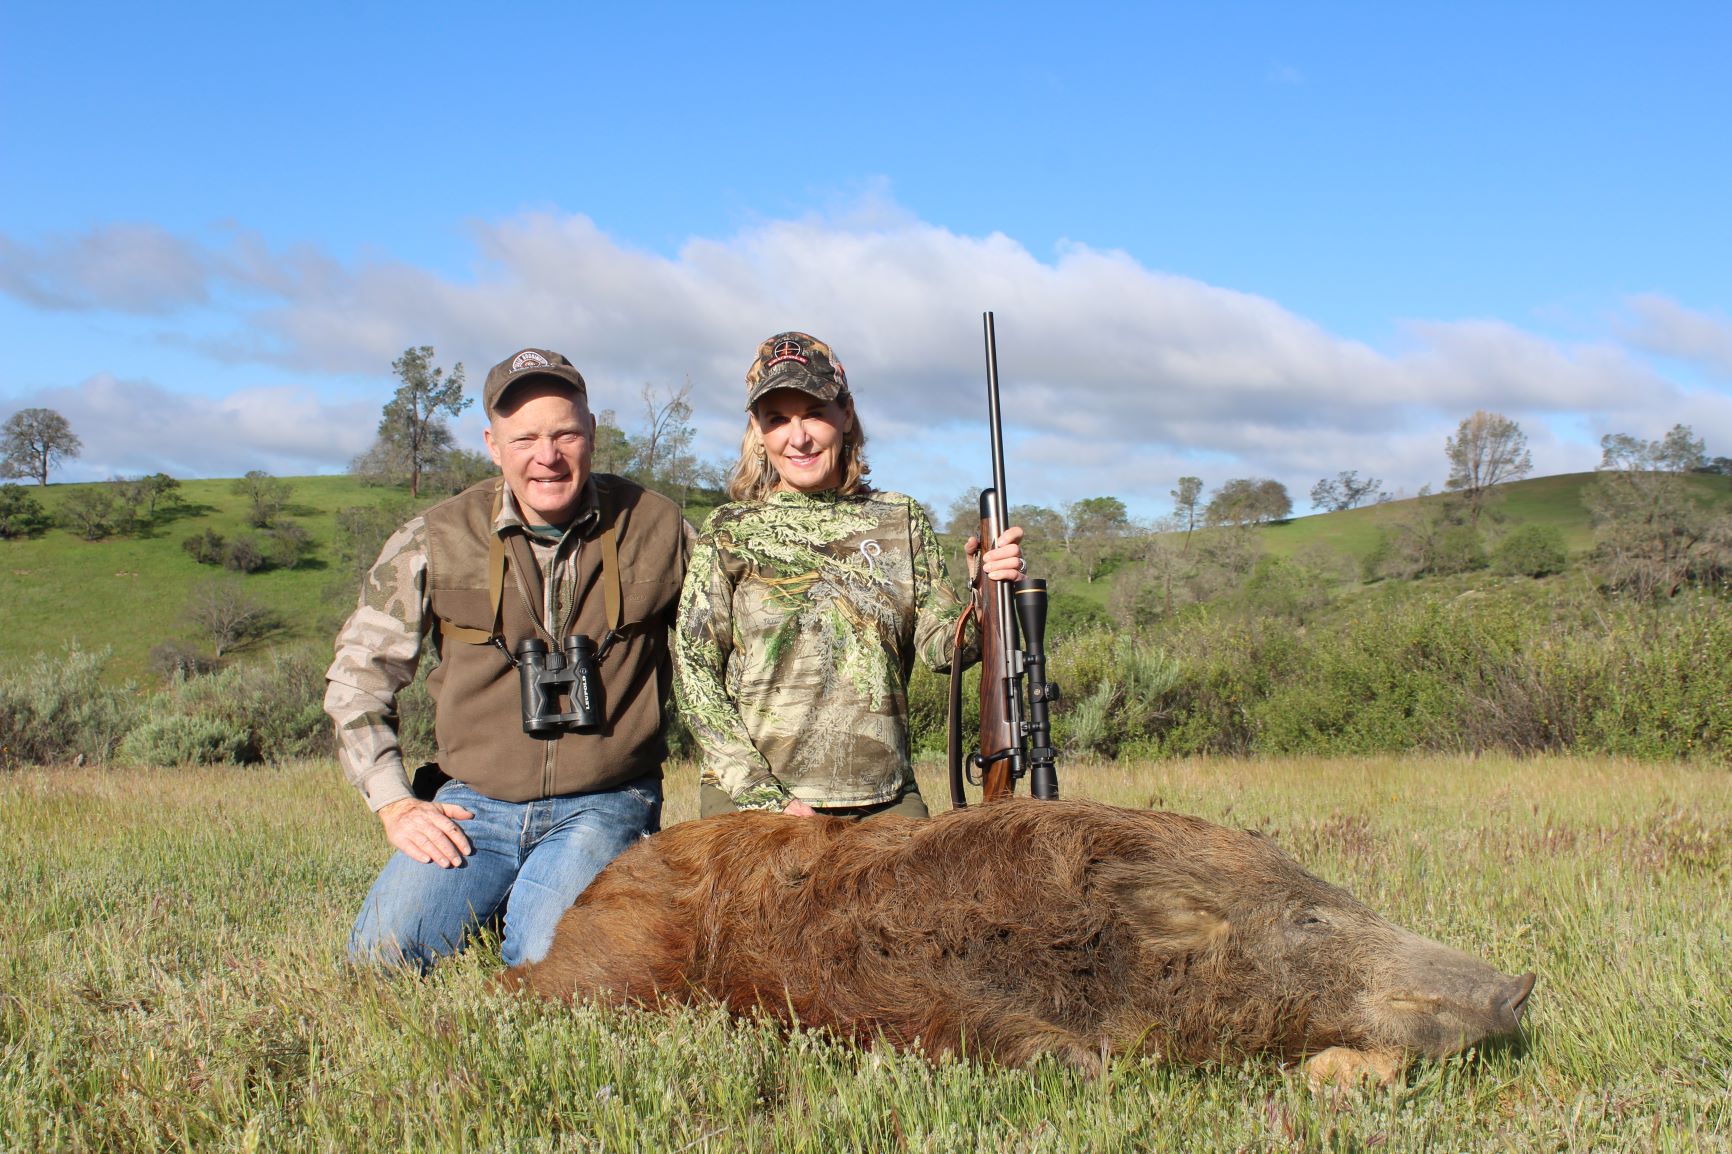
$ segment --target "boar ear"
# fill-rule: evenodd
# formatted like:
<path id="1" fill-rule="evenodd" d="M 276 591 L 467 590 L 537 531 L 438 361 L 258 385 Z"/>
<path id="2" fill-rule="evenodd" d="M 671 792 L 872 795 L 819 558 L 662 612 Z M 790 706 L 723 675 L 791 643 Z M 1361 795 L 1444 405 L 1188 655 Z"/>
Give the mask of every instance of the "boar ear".
<path id="1" fill-rule="evenodd" d="M 1105 881 L 1119 914 L 1134 927 L 1146 947 L 1165 954 L 1186 954 L 1204 952 L 1223 942 L 1228 934 L 1228 920 L 1220 901 L 1193 877 L 1176 871 L 1157 870 L 1140 863 L 1138 868 L 1126 870 Z"/>

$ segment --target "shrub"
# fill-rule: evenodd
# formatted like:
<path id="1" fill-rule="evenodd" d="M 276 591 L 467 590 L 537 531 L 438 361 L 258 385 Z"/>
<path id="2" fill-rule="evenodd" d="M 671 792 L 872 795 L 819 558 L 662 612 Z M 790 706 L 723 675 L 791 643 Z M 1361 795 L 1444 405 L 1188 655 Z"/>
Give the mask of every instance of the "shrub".
<path id="1" fill-rule="evenodd" d="M 105 486 L 86 486 L 75 489 L 61 503 L 59 519 L 66 528 L 77 533 L 86 540 L 99 540 L 114 531 L 115 525 L 114 497 Z"/>
<path id="2" fill-rule="evenodd" d="M 1048 679 L 1060 685 L 1062 697 L 1052 712 L 1055 742 L 1068 751 L 1115 756 L 1124 748 L 1151 742 L 1168 709 L 1167 696 L 1180 679 L 1177 665 L 1158 648 L 1144 643 L 1135 635 L 1097 629 L 1056 642 L 1049 657 Z"/>
<path id="3" fill-rule="evenodd" d="M 122 760 L 132 764 L 158 766 L 233 764 L 249 761 L 249 736 L 245 731 L 211 717 L 170 714 L 150 717 L 129 733 L 121 743 L 119 753 Z"/>
<path id="4" fill-rule="evenodd" d="M 1583 746 L 1608 753 L 1647 758 L 1725 757 L 1732 752 L 1732 698 L 1725 689 L 1732 664 L 1732 616 L 1723 600 L 1707 595 L 1689 594 L 1660 609 L 1620 602 L 1606 645 L 1606 675 L 1583 727 Z"/>
<path id="5" fill-rule="evenodd" d="M 211 638 L 216 658 L 221 658 L 225 651 L 262 637 L 277 627 L 278 617 L 275 611 L 249 595 L 238 578 L 215 576 L 199 583 L 190 590 L 183 613 L 185 620 Z"/>
<path id="6" fill-rule="evenodd" d="M 1446 526 L 1437 536 L 1435 548 L 1427 572 L 1436 575 L 1448 575 L 1476 571 L 1487 567 L 1488 559 L 1483 540 L 1477 528 L 1466 524 Z"/>
<path id="7" fill-rule="evenodd" d="M 404 496 L 383 501 L 375 505 L 344 507 L 335 516 L 334 551 L 343 588 L 351 599 L 359 582 L 378 557 L 389 537 L 414 515 L 416 503 Z"/>
<path id="8" fill-rule="evenodd" d="M 1259 560 L 1232 600 L 1262 615 L 1284 617 L 1302 623 L 1329 602 L 1332 576 L 1321 569 L 1292 560 L 1275 557 L 1266 557 Z"/>
<path id="9" fill-rule="evenodd" d="M 948 675 L 935 674 L 922 662 L 916 662 L 910 677 L 908 690 L 909 742 L 912 755 L 943 756 L 945 751 L 948 719 Z M 973 726 L 978 727 L 978 690 L 970 691 L 965 683 L 964 702 L 973 696 Z M 978 673 L 971 672 L 964 677 L 978 678 Z M 965 726 L 969 715 L 965 710 Z"/>
<path id="10" fill-rule="evenodd" d="M 191 647 L 176 641 L 166 641 L 153 646 L 148 655 L 149 668 L 165 679 L 171 679 L 176 676 L 189 677 L 211 673 L 219 667 L 217 663 Z"/>
<path id="11" fill-rule="evenodd" d="M 35 498 L 19 485 L 0 485 L 0 539 L 10 539 L 34 535 L 48 526 L 50 519 Z"/>
<path id="12" fill-rule="evenodd" d="M 266 555 L 259 541 L 251 535 L 244 535 L 229 541 L 222 551 L 222 564 L 227 569 L 245 574 L 255 572 L 265 568 L 267 561 Z"/>
<path id="13" fill-rule="evenodd" d="M 296 522 L 283 518 L 276 521 L 264 536 L 263 547 L 266 562 L 271 568 L 288 569 L 295 568 L 311 549 L 311 538 L 307 530 Z"/>
<path id="14" fill-rule="evenodd" d="M 133 724 L 139 711 L 134 686 L 105 684 L 100 676 L 109 651 L 93 653 L 73 647 L 58 654 L 39 653 L 16 671 L 0 676 L 0 765 L 61 763 L 80 758 L 99 763 L 108 761 L 121 738 Z"/>
<path id="15" fill-rule="evenodd" d="M 222 565 L 225 549 L 225 538 L 208 528 L 201 533 L 189 536 L 183 540 L 182 547 L 197 563 L 207 565 Z"/>
<path id="16" fill-rule="evenodd" d="M 1108 599 L 1108 610 L 1118 624 L 1127 629 L 1134 629 L 1151 624 L 1160 617 L 1167 607 L 1169 595 L 1156 574 L 1146 565 L 1131 564 L 1120 568 L 1113 574 Z"/>
<path id="17" fill-rule="evenodd" d="M 322 646 L 305 650 L 273 653 L 268 659 L 246 666 L 230 666 L 207 677 L 176 676 L 163 691 L 150 698 L 144 720 L 122 750 L 125 755 L 149 764 L 170 765 L 218 761 L 242 764 L 333 755 L 334 737 L 330 721 L 323 711 L 325 656 Z"/>
<path id="18" fill-rule="evenodd" d="M 1495 571 L 1508 575 L 1519 575 L 1537 578 L 1563 572 L 1567 564 L 1568 556 L 1562 532 L 1552 526 L 1526 525 L 1513 531 L 1498 543 L 1492 554 L 1492 561 Z"/>

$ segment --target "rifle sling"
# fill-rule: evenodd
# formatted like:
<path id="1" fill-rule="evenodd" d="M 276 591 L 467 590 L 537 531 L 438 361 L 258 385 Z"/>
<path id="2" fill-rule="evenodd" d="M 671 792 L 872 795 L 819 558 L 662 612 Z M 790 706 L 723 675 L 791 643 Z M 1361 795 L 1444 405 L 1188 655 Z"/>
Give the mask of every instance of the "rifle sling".
<path id="1" fill-rule="evenodd" d="M 977 612 L 975 603 L 971 601 L 959 616 L 954 630 L 949 674 L 947 718 L 947 760 L 953 808 L 966 808 L 967 802 L 964 788 L 965 776 L 962 730 L 962 707 L 963 665 L 961 655 L 966 628 Z"/>

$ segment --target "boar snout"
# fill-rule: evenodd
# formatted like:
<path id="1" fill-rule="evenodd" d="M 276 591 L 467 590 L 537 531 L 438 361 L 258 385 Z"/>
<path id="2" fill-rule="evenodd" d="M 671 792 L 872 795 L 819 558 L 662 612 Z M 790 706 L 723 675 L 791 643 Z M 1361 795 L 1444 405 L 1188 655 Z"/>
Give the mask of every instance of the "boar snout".
<path id="1" fill-rule="evenodd" d="M 1501 1034 L 1510 1034 L 1516 1032 L 1527 1000 L 1536 983 L 1536 974 L 1530 973 L 1509 979 L 1501 995 L 1497 1000 L 1496 1007 L 1500 1028 L 1497 1032 Z"/>
<path id="2" fill-rule="evenodd" d="M 1435 943 L 1427 942 L 1394 979 L 1393 988 L 1380 1000 L 1383 1029 L 1409 1049 L 1433 1058 L 1447 1057 L 1489 1038 L 1517 1034 L 1522 1013 L 1537 979 L 1532 973 L 1511 977 L 1471 957 Z"/>

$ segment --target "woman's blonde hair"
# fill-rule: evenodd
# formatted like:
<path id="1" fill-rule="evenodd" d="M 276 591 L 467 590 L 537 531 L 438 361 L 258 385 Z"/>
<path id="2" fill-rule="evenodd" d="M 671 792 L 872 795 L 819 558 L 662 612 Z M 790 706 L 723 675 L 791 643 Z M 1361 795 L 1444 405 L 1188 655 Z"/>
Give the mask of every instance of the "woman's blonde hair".
<path id="1" fill-rule="evenodd" d="M 750 415 L 741 442 L 740 456 L 727 478 L 727 491 L 731 500 L 738 502 L 754 502 L 763 500 L 779 484 L 780 476 L 769 462 L 756 421 Z M 837 398 L 837 403 L 852 416 L 852 426 L 844 435 L 842 454 L 843 478 L 836 490 L 843 495 L 853 495 L 870 488 L 866 483 L 870 471 L 863 448 L 866 436 L 849 394 L 845 393 Z"/>

